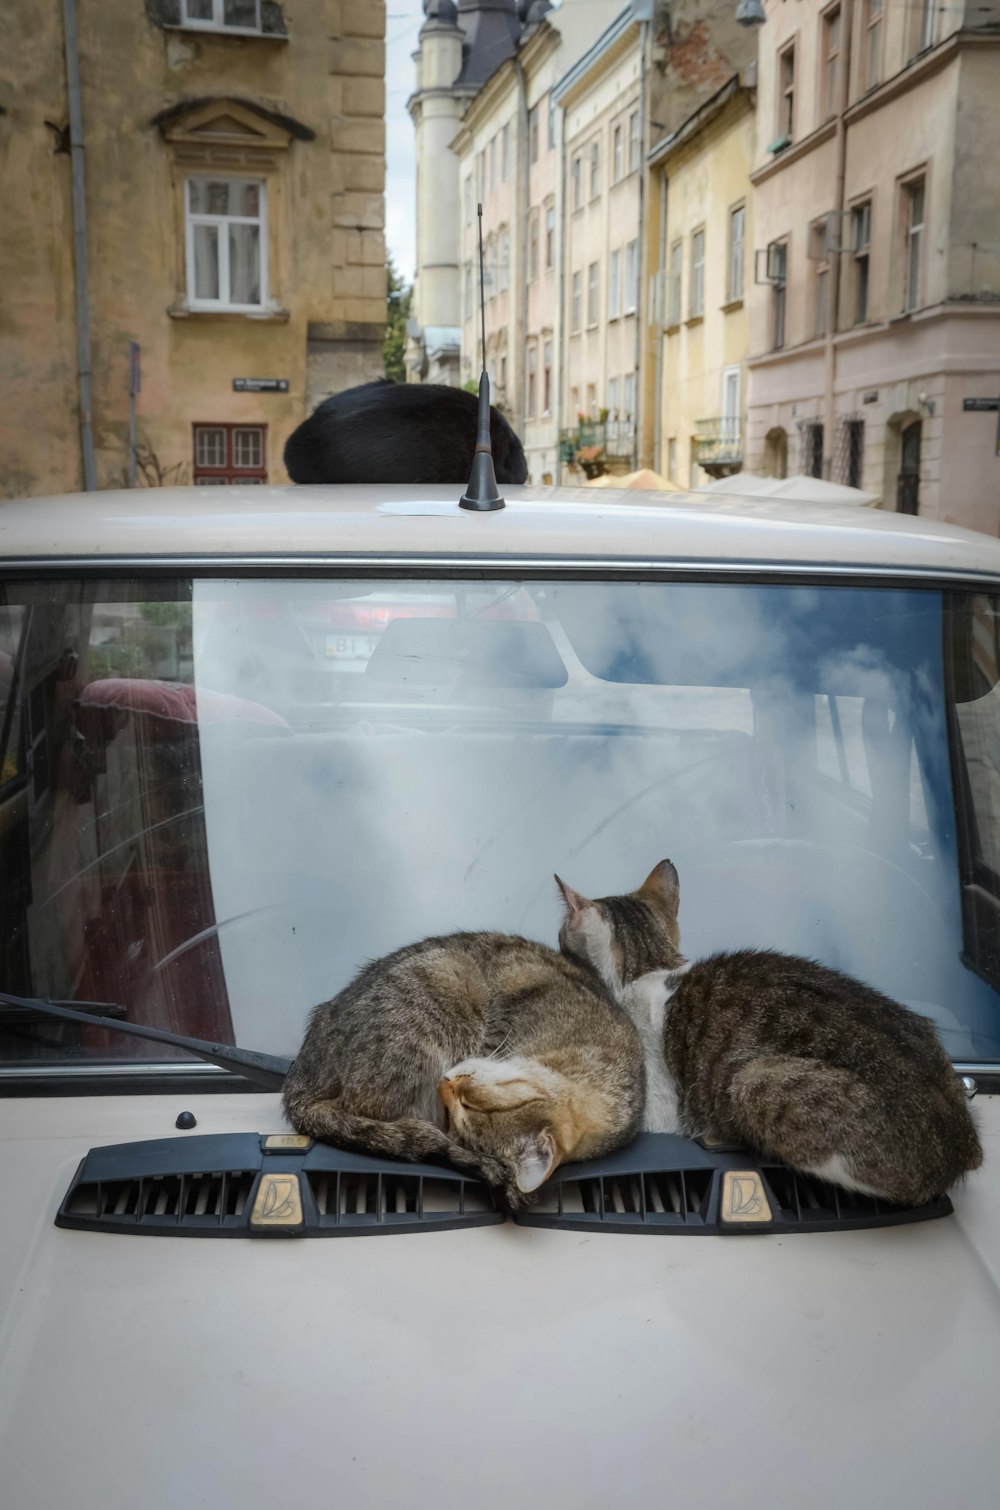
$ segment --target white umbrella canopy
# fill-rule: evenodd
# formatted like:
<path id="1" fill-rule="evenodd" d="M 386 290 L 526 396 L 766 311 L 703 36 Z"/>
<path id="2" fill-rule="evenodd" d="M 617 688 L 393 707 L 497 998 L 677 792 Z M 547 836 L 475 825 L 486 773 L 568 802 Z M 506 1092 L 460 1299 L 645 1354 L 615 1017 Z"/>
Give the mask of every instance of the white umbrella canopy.
<path id="1" fill-rule="evenodd" d="M 878 502 L 877 496 L 859 489 L 813 477 L 801 475 L 784 479 L 763 477 L 747 472 L 740 472 L 702 485 L 695 491 L 704 493 L 781 498 L 804 503 L 848 504 L 859 506 L 872 506 Z"/>

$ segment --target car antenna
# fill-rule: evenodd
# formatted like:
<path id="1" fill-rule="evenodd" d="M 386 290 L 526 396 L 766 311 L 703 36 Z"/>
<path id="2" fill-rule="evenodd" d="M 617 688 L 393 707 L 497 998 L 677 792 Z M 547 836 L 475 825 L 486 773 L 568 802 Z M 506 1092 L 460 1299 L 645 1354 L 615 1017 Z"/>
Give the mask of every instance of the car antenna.
<path id="1" fill-rule="evenodd" d="M 118 1016 L 104 1015 L 94 1010 L 95 1003 L 81 1003 L 87 1010 L 81 1011 L 67 1005 L 43 999 L 25 998 L 0 991 L 0 1004 L 57 1019 L 81 1023 L 180 1048 L 203 1060 L 239 1074 L 249 1081 L 266 1089 L 276 1090 L 281 1088 L 292 1061 L 257 1051 L 176 1034 L 167 1030 L 119 1020 Z M 121 1014 L 124 1009 L 111 1005 L 111 1012 Z"/>
<path id="2" fill-rule="evenodd" d="M 478 203 L 481 323 L 483 365 L 479 385 L 477 438 L 469 483 L 459 502 L 461 507 L 473 511 L 494 511 L 506 507 L 503 498 L 499 495 L 492 453 L 490 422 L 490 389 L 486 358 L 484 270 L 482 217 L 484 208 Z"/>

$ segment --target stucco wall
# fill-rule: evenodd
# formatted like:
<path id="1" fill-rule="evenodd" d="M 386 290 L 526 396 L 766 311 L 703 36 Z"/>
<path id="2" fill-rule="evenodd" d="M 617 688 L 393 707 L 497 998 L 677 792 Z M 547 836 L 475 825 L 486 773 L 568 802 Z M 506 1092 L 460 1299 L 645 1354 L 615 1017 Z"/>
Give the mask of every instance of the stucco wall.
<path id="1" fill-rule="evenodd" d="M 138 400 L 138 435 L 177 481 L 191 480 L 192 422 L 266 423 L 269 481 L 286 479 L 279 457 L 286 437 L 321 393 L 381 371 L 379 342 L 385 319 L 383 216 L 384 156 L 384 3 L 380 0 L 285 0 L 286 37 L 238 37 L 166 28 L 151 21 L 140 6 L 88 6 L 80 32 L 80 67 L 85 144 L 95 444 L 99 487 L 121 486 L 127 470 L 128 342 L 141 343 L 142 390 Z M 81 486 L 69 156 L 52 154 L 53 137 L 43 120 L 67 120 L 61 8 L 11 0 L 4 10 L 0 43 L 7 115 L 0 117 L 0 167 L 8 206 L 2 244 L 4 442 L 0 448 L 0 491 L 8 495 L 73 490 Z M 261 316 L 186 312 L 182 164 L 153 117 L 178 102 L 230 96 L 294 118 L 314 136 L 271 145 L 274 170 L 262 172 L 268 188 L 271 309 Z M 236 377 L 287 378 L 288 394 L 234 394 Z M 234 176 L 256 176 L 248 155 L 231 168 Z"/>

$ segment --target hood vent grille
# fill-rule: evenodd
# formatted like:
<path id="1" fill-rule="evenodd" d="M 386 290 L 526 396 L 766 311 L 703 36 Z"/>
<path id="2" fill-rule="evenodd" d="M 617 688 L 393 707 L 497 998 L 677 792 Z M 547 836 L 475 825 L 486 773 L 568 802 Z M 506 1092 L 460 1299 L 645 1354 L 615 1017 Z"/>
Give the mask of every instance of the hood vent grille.
<path id="1" fill-rule="evenodd" d="M 241 1134 L 169 1139 L 94 1149 L 84 1158 L 56 1216 L 56 1225 L 77 1230 L 184 1237 L 331 1236 L 411 1230 L 439 1230 L 501 1223 L 504 1219 L 486 1187 L 452 1170 L 424 1165 L 405 1165 L 359 1155 L 290 1135 Z"/>
<path id="2" fill-rule="evenodd" d="M 904 1224 L 948 1215 L 953 1209 L 946 1195 L 920 1207 L 899 1206 L 833 1187 L 820 1180 L 731 1149 L 709 1148 L 680 1136 L 644 1133 L 626 1148 L 599 1160 L 562 1167 L 542 1188 L 538 1202 L 515 1218 L 523 1226 L 624 1233 L 697 1234 L 783 1233 L 850 1230 Z"/>

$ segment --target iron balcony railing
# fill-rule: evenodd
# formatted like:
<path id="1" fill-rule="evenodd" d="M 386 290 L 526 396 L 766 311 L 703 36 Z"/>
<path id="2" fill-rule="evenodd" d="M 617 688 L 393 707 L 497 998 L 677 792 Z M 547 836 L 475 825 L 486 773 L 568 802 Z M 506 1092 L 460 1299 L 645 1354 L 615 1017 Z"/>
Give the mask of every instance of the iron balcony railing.
<path id="1" fill-rule="evenodd" d="M 742 462 L 743 448 L 741 427 L 739 418 L 725 416 L 695 421 L 697 462 L 703 466 L 723 465 L 736 467 Z"/>
<path id="2" fill-rule="evenodd" d="M 613 459 L 631 456 L 634 442 L 634 422 L 630 419 L 610 419 L 606 421 L 580 421 L 573 429 L 565 429 L 560 432 L 560 447 L 566 457 L 582 449 L 595 447 L 607 457 Z"/>

